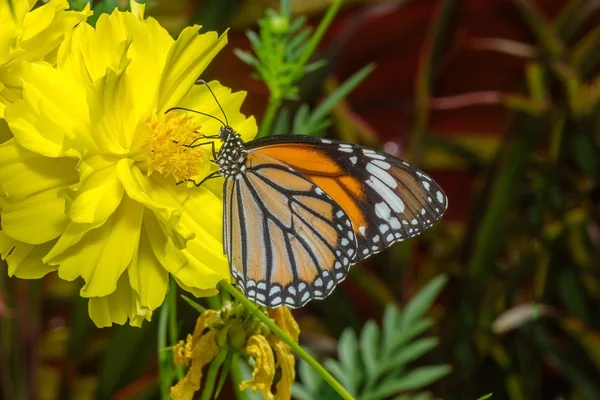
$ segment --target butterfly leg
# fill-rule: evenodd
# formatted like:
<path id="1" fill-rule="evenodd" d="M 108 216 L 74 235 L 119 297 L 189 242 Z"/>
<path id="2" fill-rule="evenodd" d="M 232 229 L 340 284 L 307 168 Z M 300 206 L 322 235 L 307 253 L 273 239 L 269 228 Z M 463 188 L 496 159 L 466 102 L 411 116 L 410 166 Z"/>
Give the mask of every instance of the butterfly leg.
<path id="1" fill-rule="evenodd" d="M 206 180 L 217 178 L 220 174 L 220 170 L 216 170 L 208 175 L 199 182 L 194 181 L 196 180 L 191 179 L 187 179 L 177 182 L 176 185 L 179 185 L 185 182 L 192 182 L 196 187 L 200 187 Z"/>
<path id="2" fill-rule="evenodd" d="M 213 160 L 216 160 L 217 156 L 215 148 L 215 143 L 211 139 L 211 141 L 195 144 L 196 141 L 200 139 L 201 138 L 197 138 L 191 143 L 186 145 L 182 145 L 183 147 L 190 148 L 194 148 L 209 144 L 210 144 L 213 157 Z M 208 136 L 204 137 L 207 138 L 211 138 Z"/>

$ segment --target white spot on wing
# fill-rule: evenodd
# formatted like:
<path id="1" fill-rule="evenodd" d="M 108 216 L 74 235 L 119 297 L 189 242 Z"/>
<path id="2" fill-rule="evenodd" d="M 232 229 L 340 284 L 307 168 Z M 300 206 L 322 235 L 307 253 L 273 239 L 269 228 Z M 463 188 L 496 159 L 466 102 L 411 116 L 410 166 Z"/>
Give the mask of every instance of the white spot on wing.
<path id="1" fill-rule="evenodd" d="M 393 211 L 397 213 L 403 212 L 405 208 L 404 202 L 388 187 L 379 180 L 373 178 L 375 177 L 370 177 L 366 182 L 368 186 L 369 186 L 391 206 Z"/>
<path id="2" fill-rule="evenodd" d="M 444 196 L 442 192 L 441 191 L 437 191 L 436 196 L 437 201 L 442 204 L 444 204 Z"/>
<path id="3" fill-rule="evenodd" d="M 383 182 L 392 189 L 397 187 L 397 183 L 395 179 L 386 171 L 376 166 L 373 162 L 369 162 L 366 168 L 368 172 L 369 172 Z"/>
<path id="4" fill-rule="evenodd" d="M 388 205 L 384 202 L 380 202 L 375 205 L 375 207 L 376 215 L 381 218 L 385 220 L 389 220 L 391 213 L 391 211 Z"/>
<path id="5" fill-rule="evenodd" d="M 391 164 L 390 164 L 387 162 L 379 160 L 372 160 L 371 163 L 383 169 L 387 170 L 391 168 Z"/>

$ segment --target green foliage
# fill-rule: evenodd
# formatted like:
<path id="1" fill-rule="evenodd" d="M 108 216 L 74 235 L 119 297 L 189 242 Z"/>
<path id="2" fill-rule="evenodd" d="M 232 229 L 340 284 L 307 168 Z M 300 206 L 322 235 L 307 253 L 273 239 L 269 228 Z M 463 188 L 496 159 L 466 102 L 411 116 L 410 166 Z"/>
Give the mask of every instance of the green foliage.
<path id="1" fill-rule="evenodd" d="M 323 59 L 308 63 L 324 33 L 333 19 L 342 2 L 338 0 L 334 1 L 314 33 L 305 24 L 306 17 L 292 18 L 290 0 L 281 0 L 279 13 L 269 8 L 265 17 L 258 22 L 260 32 L 246 31 L 254 54 L 237 48 L 234 53 L 243 61 L 254 68 L 256 72 L 253 76 L 266 84 L 269 90 L 269 105 L 260 126 L 258 137 L 291 132 L 289 109 L 281 109 L 283 100 L 298 100 L 299 84 L 303 77 L 326 65 Z M 374 67 L 369 64 L 353 75 L 311 112 L 307 104 L 302 104 L 295 115 L 292 126 L 294 132 L 309 135 L 322 135 L 330 123 L 328 116 L 333 107 L 344 98 L 370 74 Z M 277 112 L 280 117 L 275 121 Z"/>
<path id="2" fill-rule="evenodd" d="M 436 297 L 441 291 L 447 280 L 443 275 L 433 280 L 416 295 L 401 312 L 395 307 L 390 305 L 385 309 L 381 330 L 374 321 L 367 321 L 358 337 L 352 329 L 344 330 L 338 345 L 338 361 L 329 359 L 323 364 L 357 400 L 373 400 L 386 399 L 399 393 L 418 391 L 446 376 L 452 369 L 447 365 L 412 366 L 411 364 L 438 346 L 438 339 L 430 337 L 419 337 L 433 325 L 433 321 L 426 313 Z M 313 370 L 304 363 L 300 363 L 301 382 L 294 385 L 294 395 L 301 400 L 338 398 Z M 395 398 L 413 400 L 430 398 L 426 392 L 412 395 L 405 395 Z"/>

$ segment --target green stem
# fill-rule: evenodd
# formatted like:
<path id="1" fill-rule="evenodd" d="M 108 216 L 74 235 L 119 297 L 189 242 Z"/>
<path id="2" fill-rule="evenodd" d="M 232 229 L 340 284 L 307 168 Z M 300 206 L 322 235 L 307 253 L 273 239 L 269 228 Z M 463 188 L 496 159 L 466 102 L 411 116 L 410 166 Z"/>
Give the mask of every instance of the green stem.
<path id="1" fill-rule="evenodd" d="M 166 400 L 170 399 L 170 387 L 172 383 L 172 363 L 170 363 L 169 356 L 171 353 L 163 350 L 167 347 L 167 332 L 169 308 L 169 303 L 165 302 L 161 307 L 159 316 L 157 337 L 157 348 L 159 376 L 161 399 Z"/>
<path id="2" fill-rule="evenodd" d="M 178 329 L 177 322 L 177 294 L 178 288 L 177 284 L 174 279 L 170 276 L 170 286 L 169 290 L 167 294 L 167 300 L 169 304 L 168 320 L 169 326 L 169 344 L 172 346 L 176 345 L 179 339 Z M 179 365 L 175 367 L 175 373 L 178 380 L 183 379 L 184 375 L 183 366 Z"/>
<path id="3" fill-rule="evenodd" d="M 282 99 L 280 95 L 275 95 L 271 92 L 268 105 L 261 123 L 257 138 L 266 136 L 270 135 L 273 124 L 277 113 L 282 103 Z"/>
<path id="4" fill-rule="evenodd" d="M 216 380 L 219 369 L 225 360 L 227 353 L 227 349 L 221 349 L 216 358 L 212 361 L 207 374 L 205 383 L 201 398 L 201 400 L 210 400 L 215 388 Z"/>
<path id="5" fill-rule="evenodd" d="M 259 309 L 256 305 L 230 284 L 223 281 L 219 283 L 222 289 L 228 292 L 249 311 L 262 322 L 275 334 L 282 340 L 301 358 L 306 362 L 334 389 L 343 399 L 350 400 L 354 400 L 353 396 L 317 361 L 312 357 L 297 343 L 271 320 L 268 316 Z"/>
<path id="6" fill-rule="evenodd" d="M 334 0 L 324 16 L 316 30 L 312 36 L 306 48 L 300 58 L 297 64 L 297 68 L 302 69 L 312 56 L 324 34 L 333 20 L 338 11 L 342 4 L 343 0 Z"/>

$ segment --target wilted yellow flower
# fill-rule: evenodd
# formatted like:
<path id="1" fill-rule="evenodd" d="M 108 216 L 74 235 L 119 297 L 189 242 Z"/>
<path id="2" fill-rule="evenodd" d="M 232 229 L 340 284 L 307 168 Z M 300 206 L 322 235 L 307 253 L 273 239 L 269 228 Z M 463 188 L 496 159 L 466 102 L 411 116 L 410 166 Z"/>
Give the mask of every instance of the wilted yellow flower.
<path id="1" fill-rule="evenodd" d="M 144 6 L 132 3 L 133 13 L 117 11 L 99 18 L 95 28 L 81 23 L 66 38 L 59 50 L 56 69 L 44 64 L 31 64 L 23 82 L 23 99 L 6 106 L 5 117 L 15 138 L 0 146 L 0 194 L 4 194 L 0 238 L 0 251 L 9 263 L 9 274 L 24 278 L 37 278 L 56 270 L 60 278 L 68 280 L 83 279 L 82 296 L 89 298 L 89 314 L 98 326 L 129 322 L 139 326 L 163 301 L 171 274 L 180 286 L 198 296 L 215 294 L 217 282 L 231 277 L 222 248 L 222 180 L 197 188 L 192 185 L 177 185 L 178 181 L 189 178 L 198 181 L 215 167 L 209 164 L 210 150 L 207 145 L 190 152 L 181 146 L 203 135 L 215 135 L 221 127 L 218 121 L 201 115 L 166 111 L 175 106 L 186 107 L 217 116 L 220 112 L 217 104 L 204 85 L 193 85 L 198 77 L 226 42 L 226 36 L 211 32 L 199 35 L 199 26 L 187 27 L 175 41 L 154 19 L 143 19 Z M 210 82 L 211 87 L 228 117 L 230 124 L 246 140 L 253 138 L 257 129 L 254 119 L 244 117 L 239 111 L 246 93 L 234 93 L 217 82 Z"/>
<path id="2" fill-rule="evenodd" d="M 255 392 L 259 389 L 266 400 L 286 400 L 291 399 L 291 387 L 295 379 L 295 359 L 288 345 L 272 332 L 267 338 L 256 336 L 249 339 L 246 353 L 255 359 L 255 364 L 252 379 L 241 383 L 240 389 L 243 390 L 249 387 Z M 274 309 L 269 309 L 269 315 L 281 329 L 291 337 L 294 341 L 298 342 L 300 330 L 290 311 L 287 307 L 281 307 Z M 281 370 L 280 377 L 276 385 L 276 393 L 272 393 L 272 384 L 277 369 Z"/>
<path id="3" fill-rule="evenodd" d="M 13 13 L 8 4 L 8 0 L 0 0 L 0 118 L 4 118 L 5 105 L 20 99 L 22 90 L 21 79 L 22 75 L 26 73 L 27 64 L 31 62 L 47 62 L 55 65 L 56 57 L 56 50 L 64 38 L 65 33 L 92 14 L 88 5 L 82 12 L 66 11 L 69 7 L 67 0 L 51 0 L 46 4 L 32 10 L 37 0 L 12 0 Z M 4 123 L 0 123 L 0 141 L 7 141 L 11 136 Z"/>
<path id="4" fill-rule="evenodd" d="M 209 330 L 206 334 L 203 334 L 204 330 L 208 328 L 208 321 L 218 315 L 215 310 L 205 310 L 197 320 L 193 335 L 188 335 L 186 342 L 180 341 L 175 347 L 173 351 L 174 355 L 174 363 L 178 365 L 191 366 L 184 378 L 171 388 L 171 398 L 174 400 L 181 400 L 192 399 L 194 393 L 200 389 L 200 382 L 202 378 L 202 368 L 216 357 L 220 350 L 216 340 L 217 330 L 213 329 Z"/>
<path id="5" fill-rule="evenodd" d="M 232 351 L 254 358 L 253 379 L 241 382 L 240 391 L 250 387 L 254 392 L 260 390 L 266 400 L 291 400 L 291 387 L 295 378 L 294 357 L 288 345 L 271 332 L 240 304 L 233 306 L 228 302 L 220 311 L 207 310 L 199 317 L 193 334 L 188 336 L 185 342 L 181 341 L 174 348 L 174 361 L 176 365 L 190 366 L 185 377 L 171 388 L 171 397 L 175 400 L 191 400 L 199 389 L 202 376 L 202 367 L 211 362 L 220 351 Z M 269 309 L 269 315 L 279 327 L 297 342 L 300 329 L 288 308 Z M 273 383 L 278 368 L 280 371 L 275 394 L 273 394 Z"/>

